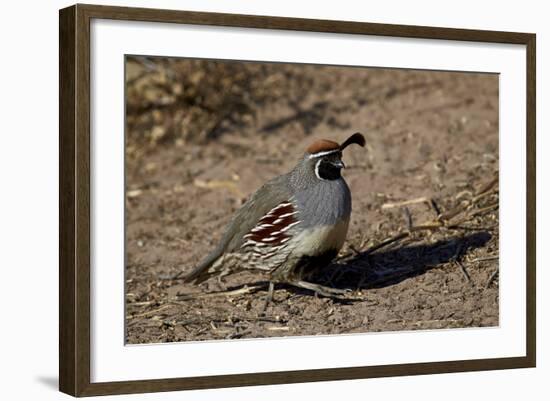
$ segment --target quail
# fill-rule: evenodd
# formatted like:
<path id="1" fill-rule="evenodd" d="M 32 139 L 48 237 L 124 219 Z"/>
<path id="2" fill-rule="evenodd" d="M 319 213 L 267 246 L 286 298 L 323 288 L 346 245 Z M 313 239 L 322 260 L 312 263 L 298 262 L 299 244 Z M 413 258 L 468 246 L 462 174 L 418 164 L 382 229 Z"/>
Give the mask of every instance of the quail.
<path id="1" fill-rule="evenodd" d="M 315 270 L 328 265 L 341 249 L 347 234 L 352 204 L 350 190 L 340 172 L 345 166 L 342 160 L 342 152 L 350 144 L 366 145 L 362 134 L 356 132 L 341 144 L 324 139 L 313 142 L 293 169 L 288 173 L 270 180 L 254 193 L 234 215 L 217 247 L 183 279 L 187 282 L 200 283 L 214 276 L 223 276 L 245 270 L 261 271 L 269 275 L 268 301 L 272 297 L 275 283 L 282 283 L 310 290 L 322 296 L 337 296 L 347 291 L 328 287 L 307 281 Z"/>

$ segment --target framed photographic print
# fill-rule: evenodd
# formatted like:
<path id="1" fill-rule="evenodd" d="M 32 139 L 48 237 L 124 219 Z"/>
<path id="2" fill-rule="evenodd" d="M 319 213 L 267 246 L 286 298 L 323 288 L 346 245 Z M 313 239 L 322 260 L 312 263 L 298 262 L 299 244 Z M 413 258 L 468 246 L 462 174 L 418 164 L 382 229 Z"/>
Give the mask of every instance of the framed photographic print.
<path id="1" fill-rule="evenodd" d="M 76 396 L 148 392 L 529 367 L 535 367 L 535 34 L 82 5 L 60 10 L 60 391 Z"/>

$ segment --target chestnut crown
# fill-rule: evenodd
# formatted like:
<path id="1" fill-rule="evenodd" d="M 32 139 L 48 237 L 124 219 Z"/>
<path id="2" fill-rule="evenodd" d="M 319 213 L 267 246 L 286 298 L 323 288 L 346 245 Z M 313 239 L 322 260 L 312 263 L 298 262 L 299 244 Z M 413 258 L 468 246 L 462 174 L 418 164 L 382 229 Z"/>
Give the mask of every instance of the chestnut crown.
<path id="1" fill-rule="evenodd" d="M 330 140 L 322 139 L 316 141 L 311 144 L 305 151 L 311 155 L 310 157 L 317 157 L 343 151 L 345 148 L 351 144 L 356 144 L 364 148 L 366 142 L 364 137 L 360 132 L 356 132 L 343 142 L 341 145 L 336 142 Z"/>

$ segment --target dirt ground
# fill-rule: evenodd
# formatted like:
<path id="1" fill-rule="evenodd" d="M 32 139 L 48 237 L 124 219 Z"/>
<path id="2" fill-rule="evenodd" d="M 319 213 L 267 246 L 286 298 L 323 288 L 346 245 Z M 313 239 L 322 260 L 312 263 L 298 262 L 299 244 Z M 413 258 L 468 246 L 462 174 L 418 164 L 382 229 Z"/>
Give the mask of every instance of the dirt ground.
<path id="1" fill-rule="evenodd" d="M 127 61 L 126 206 L 126 343 L 143 343 L 408 330 L 494 326 L 499 324 L 498 251 L 498 143 L 498 75 L 486 74 L 205 61 L 130 57 Z M 336 261 L 316 274 L 315 282 L 353 290 L 342 299 L 329 299 L 290 287 L 277 287 L 274 300 L 262 315 L 267 276 L 245 272 L 227 277 L 224 284 L 213 279 L 199 286 L 168 277 L 189 271 L 215 247 L 227 222 L 248 196 L 269 179 L 290 170 L 311 142 L 322 137 L 340 142 L 358 130 L 367 138 L 367 148 L 349 147 L 343 156 L 348 168 L 342 172 L 352 192 L 353 210 L 346 243 Z"/>

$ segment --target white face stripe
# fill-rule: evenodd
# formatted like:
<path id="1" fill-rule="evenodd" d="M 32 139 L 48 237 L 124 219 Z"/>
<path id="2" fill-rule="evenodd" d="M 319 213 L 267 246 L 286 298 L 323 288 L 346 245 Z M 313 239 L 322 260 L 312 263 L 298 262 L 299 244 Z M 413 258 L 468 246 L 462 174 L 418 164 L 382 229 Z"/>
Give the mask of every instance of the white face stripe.
<path id="1" fill-rule="evenodd" d="M 319 174 L 319 166 L 322 160 L 318 160 L 315 165 L 315 174 L 318 179 L 325 181 L 325 179 L 321 178 Z"/>
<path id="2" fill-rule="evenodd" d="M 340 152 L 340 149 L 336 149 L 332 150 L 320 152 L 319 152 L 309 155 L 308 158 L 311 159 L 320 157 L 331 154 L 335 153 Z"/>

